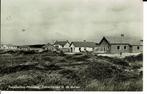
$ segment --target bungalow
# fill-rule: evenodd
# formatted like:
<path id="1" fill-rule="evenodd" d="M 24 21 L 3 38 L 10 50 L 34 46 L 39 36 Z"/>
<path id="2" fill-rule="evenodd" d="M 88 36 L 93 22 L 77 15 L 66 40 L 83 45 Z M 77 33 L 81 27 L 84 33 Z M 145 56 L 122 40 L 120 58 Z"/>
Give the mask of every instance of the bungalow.
<path id="1" fill-rule="evenodd" d="M 45 44 L 37 44 L 35 45 L 28 45 L 31 51 L 32 50 L 40 52 L 44 50 L 43 47 Z"/>
<path id="2" fill-rule="evenodd" d="M 69 41 L 55 41 L 55 43 L 53 44 L 56 49 L 59 49 L 65 52 L 69 52 L 70 50 L 70 45 Z"/>
<path id="3" fill-rule="evenodd" d="M 21 50 L 26 51 L 30 50 L 30 47 L 25 45 L 20 45 L 22 46 L 18 46 L 18 50 Z"/>
<path id="4" fill-rule="evenodd" d="M 56 48 L 51 44 L 49 43 L 43 46 L 44 51 L 45 50 L 52 51 L 56 51 Z"/>
<path id="5" fill-rule="evenodd" d="M 74 53 L 87 51 L 92 52 L 96 46 L 96 43 L 92 42 L 89 42 L 85 41 L 81 42 L 77 41 L 78 42 L 71 42 L 70 49 L 70 51 Z"/>
<path id="6" fill-rule="evenodd" d="M 16 45 L 6 44 L 1 44 L 0 47 L 1 50 L 17 50 L 18 47 Z"/>
<path id="7" fill-rule="evenodd" d="M 98 44 L 95 50 L 96 52 L 101 53 L 138 53 L 142 51 L 142 45 L 138 44 L 133 44 L 132 46 L 131 41 L 128 40 L 130 39 L 125 39 L 124 37 L 118 38 L 107 37 L 103 37 L 102 39 Z"/>
<path id="8" fill-rule="evenodd" d="M 130 49 L 132 53 L 137 53 L 141 52 L 142 54 L 143 50 L 143 45 L 141 41 L 141 43 L 137 42 L 139 43 L 132 43 L 131 45 L 131 49 Z"/>

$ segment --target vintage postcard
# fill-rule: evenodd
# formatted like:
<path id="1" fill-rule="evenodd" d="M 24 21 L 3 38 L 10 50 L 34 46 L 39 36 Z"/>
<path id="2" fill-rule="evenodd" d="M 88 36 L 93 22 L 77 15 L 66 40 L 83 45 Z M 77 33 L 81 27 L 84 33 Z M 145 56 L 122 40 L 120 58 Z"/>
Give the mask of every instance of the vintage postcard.
<path id="1" fill-rule="evenodd" d="M 143 91 L 143 0 L 1 0 L 1 14 L 0 59 L 0 90 L 5 91 Z"/>

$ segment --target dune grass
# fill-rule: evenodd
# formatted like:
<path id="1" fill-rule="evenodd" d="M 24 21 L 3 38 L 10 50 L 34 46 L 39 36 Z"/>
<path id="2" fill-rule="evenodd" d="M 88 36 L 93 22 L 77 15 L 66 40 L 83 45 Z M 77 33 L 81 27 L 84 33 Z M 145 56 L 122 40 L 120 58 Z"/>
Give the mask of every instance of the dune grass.
<path id="1" fill-rule="evenodd" d="M 63 86 L 77 86 L 81 88 L 77 89 L 68 89 L 71 91 L 84 91 L 136 91 L 142 91 L 143 89 L 143 82 L 142 77 L 137 70 L 140 69 L 142 63 L 136 63 L 138 62 L 142 62 L 140 54 L 138 59 L 136 61 L 134 57 L 128 57 L 124 59 L 113 58 L 102 56 L 95 56 L 91 54 L 82 54 L 68 55 L 55 54 L 51 52 L 49 53 L 44 53 L 26 54 L 28 55 L 20 54 L 14 55 L 14 53 L 9 55 L 1 54 L 0 57 L 0 89 L 3 90 L 12 90 L 8 87 L 11 86 L 50 86 L 54 85 L 58 86 L 62 85 Z M 57 89 L 49 88 L 45 90 L 55 90 Z M 68 90 L 65 88 L 61 89 L 58 90 Z"/>

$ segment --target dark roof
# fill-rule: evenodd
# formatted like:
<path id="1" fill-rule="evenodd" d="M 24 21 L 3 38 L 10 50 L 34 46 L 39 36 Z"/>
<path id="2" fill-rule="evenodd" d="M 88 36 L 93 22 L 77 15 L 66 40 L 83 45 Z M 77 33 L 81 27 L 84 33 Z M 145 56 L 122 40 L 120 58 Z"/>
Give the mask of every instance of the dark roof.
<path id="1" fill-rule="evenodd" d="M 92 42 L 74 42 L 70 43 L 72 44 L 76 47 L 96 47 L 96 43 Z"/>
<path id="2" fill-rule="evenodd" d="M 55 41 L 54 45 L 59 45 L 63 46 L 67 43 L 70 43 L 67 41 Z"/>
<path id="3" fill-rule="evenodd" d="M 142 46 L 144 44 L 137 42 L 139 43 L 130 43 L 130 45 L 135 46 Z"/>
<path id="4" fill-rule="evenodd" d="M 31 48 L 41 48 L 46 44 L 37 44 L 35 45 L 27 45 Z"/>
<path id="5" fill-rule="evenodd" d="M 134 45 L 142 45 L 140 40 L 139 39 L 135 39 L 127 37 L 122 37 L 124 38 L 120 37 L 106 37 L 108 36 L 104 37 L 103 38 L 99 43 L 101 43 L 102 40 L 105 39 L 107 40 L 109 44 L 113 45 L 117 44 L 121 44 Z"/>
<path id="6" fill-rule="evenodd" d="M 119 37 L 121 38 L 113 37 L 106 37 L 106 38 L 110 44 L 129 44 L 129 41 L 127 39 L 123 38 Z"/>
<path id="7" fill-rule="evenodd" d="M 18 48 L 29 48 L 29 46 L 27 45 L 20 45 L 22 46 L 18 46 Z"/>
<path id="8" fill-rule="evenodd" d="M 99 43 L 98 45 L 100 45 L 104 39 L 110 46 L 110 43 L 104 36 Z"/>
<path id="9" fill-rule="evenodd" d="M 53 47 L 53 45 L 49 43 L 43 46 L 44 47 L 50 47 L 48 46 L 52 47 L 51 46 Z"/>

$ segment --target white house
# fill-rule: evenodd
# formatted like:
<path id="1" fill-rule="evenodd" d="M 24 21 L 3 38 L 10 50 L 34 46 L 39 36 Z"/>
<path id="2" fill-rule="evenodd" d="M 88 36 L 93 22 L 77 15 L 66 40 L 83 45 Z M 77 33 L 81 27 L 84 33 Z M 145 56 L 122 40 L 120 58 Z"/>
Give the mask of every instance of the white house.
<path id="1" fill-rule="evenodd" d="M 77 42 L 71 42 L 70 48 L 71 52 L 75 53 L 78 52 L 84 52 L 85 51 L 92 52 L 96 46 L 96 43 L 92 42 L 88 42 L 84 41 L 83 42 L 79 41 Z"/>
<path id="2" fill-rule="evenodd" d="M 37 44 L 35 45 L 29 45 L 30 50 L 39 51 L 37 52 L 42 52 L 44 50 L 43 47 L 45 44 Z"/>
<path id="3" fill-rule="evenodd" d="M 65 52 L 70 52 L 70 45 L 69 41 L 55 41 L 55 43 L 53 44 L 56 49 L 59 49 Z"/>
<path id="4" fill-rule="evenodd" d="M 30 47 L 27 45 L 20 45 L 22 46 L 18 46 L 18 50 L 21 50 L 26 51 L 30 50 Z"/>
<path id="5" fill-rule="evenodd" d="M 51 44 L 49 43 L 43 46 L 44 51 L 45 50 L 52 51 L 56 51 L 56 48 Z"/>
<path id="6" fill-rule="evenodd" d="M 17 50 L 19 48 L 15 45 L 7 44 L 1 44 L 0 49 L 3 50 Z"/>

